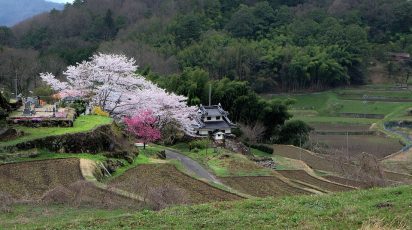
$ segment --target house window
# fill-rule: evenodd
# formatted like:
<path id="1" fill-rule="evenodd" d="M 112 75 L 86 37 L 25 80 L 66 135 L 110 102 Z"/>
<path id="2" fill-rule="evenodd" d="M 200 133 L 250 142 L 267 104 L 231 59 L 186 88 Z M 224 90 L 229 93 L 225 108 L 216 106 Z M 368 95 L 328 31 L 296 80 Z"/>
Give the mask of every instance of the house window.
<path id="1" fill-rule="evenodd" d="M 207 117 L 207 119 L 209 122 L 212 118 L 211 117 Z"/>
<path id="2" fill-rule="evenodd" d="M 217 115 L 216 120 L 220 120 L 221 118 L 222 117 L 218 116 Z"/>

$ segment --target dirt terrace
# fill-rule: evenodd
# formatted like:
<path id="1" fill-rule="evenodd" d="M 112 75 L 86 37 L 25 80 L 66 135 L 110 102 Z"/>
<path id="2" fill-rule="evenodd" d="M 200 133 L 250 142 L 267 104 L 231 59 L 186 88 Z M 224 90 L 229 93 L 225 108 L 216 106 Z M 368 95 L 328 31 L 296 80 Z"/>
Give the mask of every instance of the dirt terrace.
<path id="1" fill-rule="evenodd" d="M 303 182 L 307 184 L 313 185 L 323 190 L 334 192 L 346 191 L 353 190 L 353 188 L 347 187 L 345 186 L 332 183 L 319 179 L 310 175 L 306 172 L 301 170 L 285 170 L 283 171 L 279 171 L 282 175 L 292 180 Z"/>
<path id="2" fill-rule="evenodd" d="M 173 200 L 174 199 L 167 201 L 174 204 L 179 203 L 187 203 L 191 204 L 212 202 L 217 201 L 225 201 L 242 199 L 241 197 L 214 187 L 202 181 L 193 178 L 177 170 L 175 166 L 170 164 L 152 164 L 148 165 L 141 165 L 133 169 L 131 169 L 124 174 L 110 182 L 109 185 L 144 197 L 149 193 L 155 193 L 167 189 L 171 189 L 177 193 L 179 199 Z"/>
<path id="3" fill-rule="evenodd" d="M 375 156 L 380 159 L 385 157 L 398 151 L 403 147 L 398 140 L 394 139 L 387 138 L 382 136 L 368 135 L 349 135 L 348 138 L 344 135 L 326 135 L 310 134 L 310 140 L 315 143 L 323 143 L 329 146 L 325 149 L 331 154 L 347 154 L 347 146 L 349 155 L 354 157 L 358 156 L 364 152 L 371 154 Z"/>
<path id="4" fill-rule="evenodd" d="M 286 183 L 278 178 L 274 176 L 246 176 L 242 177 L 224 177 L 220 179 L 223 183 L 243 193 L 258 197 L 266 197 L 271 196 L 275 197 L 284 196 L 310 194 L 309 192 L 290 185 Z"/>
<path id="5" fill-rule="evenodd" d="M 8 194 L 17 199 L 39 199 L 47 191 L 58 186 L 68 186 L 73 183 L 83 179 L 79 166 L 79 159 L 61 159 L 55 160 L 39 161 L 19 163 L 0 165 L 0 192 Z"/>
<path id="6" fill-rule="evenodd" d="M 364 182 L 347 179 L 340 177 L 332 176 L 328 175 L 330 176 L 324 176 L 324 178 L 330 181 L 345 185 L 346 185 L 359 188 L 368 188 L 368 185 L 365 183 Z"/>
<path id="7" fill-rule="evenodd" d="M 143 207 L 143 203 L 137 200 L 97 187 L 92 183 L 85 181 L 81 172 L 79 159 L 58 159 L 54 160 L 49 160 L 17 163 L 0 165 L 0 193 L 12 196 L 15 200 L 34 201 L 40 201 L 70 205 L 86 205 L 94 207 L 115 208 L 125 207 L 138 208 Z"/>

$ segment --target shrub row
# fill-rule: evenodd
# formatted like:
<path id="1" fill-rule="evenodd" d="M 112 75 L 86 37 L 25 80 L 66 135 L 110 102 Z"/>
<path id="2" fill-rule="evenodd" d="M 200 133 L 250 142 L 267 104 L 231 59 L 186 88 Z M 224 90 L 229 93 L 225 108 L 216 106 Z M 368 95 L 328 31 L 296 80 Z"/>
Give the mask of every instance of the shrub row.
<path id="1" fill-rule="evenodd" d="M 266 145 L 256 144 L 248 144 L 249 147 L 256 149 L 269 154 L 272 154 L 274 150 L 272 147 Z"/>

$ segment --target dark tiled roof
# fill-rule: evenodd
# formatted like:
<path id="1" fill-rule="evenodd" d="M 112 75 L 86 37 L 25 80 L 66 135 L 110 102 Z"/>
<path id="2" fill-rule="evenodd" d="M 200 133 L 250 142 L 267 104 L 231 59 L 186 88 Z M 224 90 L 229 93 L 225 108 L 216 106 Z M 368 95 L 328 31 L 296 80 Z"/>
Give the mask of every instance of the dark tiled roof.
<path id="1" fill-rule="evenodd" d="M 222 116 L 225 114 L 223 114 L 217 109 L 207 109 L 206 112 L 208 116 Z"/>
<path id="2" fill-rule="evenodd" d="M 227 129 L 232 127 L 225 121 L 215 121 L 213 122 L 209 122 L 203 123 L 203 126 L 202 124 L 201 129 Z"/>
<path id="3" fill-rule="evenodd" d="M 200 106 L 200 111 L 203 115 L 208 116 L 227 116 L 228 114 L 225 110 L 224 111 L 220 105 L 214 105 L 212 106 Z"/>

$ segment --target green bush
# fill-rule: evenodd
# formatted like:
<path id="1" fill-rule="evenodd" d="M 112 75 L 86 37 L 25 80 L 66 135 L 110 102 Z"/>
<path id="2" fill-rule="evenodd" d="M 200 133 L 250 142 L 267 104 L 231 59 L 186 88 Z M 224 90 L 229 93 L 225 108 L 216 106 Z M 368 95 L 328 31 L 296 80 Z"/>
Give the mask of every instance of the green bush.
<path id="1" fill-rule="evenodd" d="M 247 146 L 249 146 L 250 147 L 261 151 L 269 154 L 272 154 L 274 150 L 272 149 L 274 148 L 265 145 L 251 144 Z"/>
<path id="2" fill-rule="evenodd" d="M 189 144 L 189 148 L 192 149 L 196 149 L 200 150 L 208 148 L 209 144 L 209 140 L 207 139 L 199 139 L 197 140 L 191 141 Z"/>
<path id="3" fill-rule="evenodd" d="M 76 111 L 77 116 L 79 116 L 84 113 L 85 113 L 86 109 L 86 102 L 82 100 L 76 100 L 75 102 L 70 105 L 70 107 L 75 109 Z"/>

